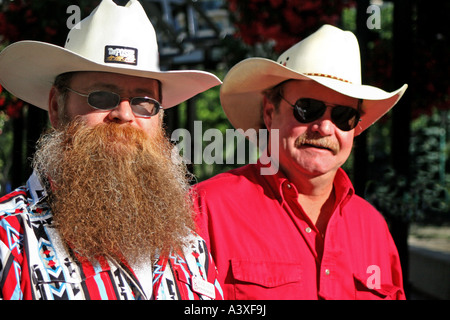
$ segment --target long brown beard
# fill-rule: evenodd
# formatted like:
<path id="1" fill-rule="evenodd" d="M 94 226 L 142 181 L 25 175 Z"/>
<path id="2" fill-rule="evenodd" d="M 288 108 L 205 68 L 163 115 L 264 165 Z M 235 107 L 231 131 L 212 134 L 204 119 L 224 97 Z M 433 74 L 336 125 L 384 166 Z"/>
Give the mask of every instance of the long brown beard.
<path id="1" fill-rule="evenodd" d="M 182 247 L 189 230 L 193 228 L 191 203 L 188 197 L 188 184 L 186 168 L 182 165 L 175 165 L 171 160 L 172 147 L 160 128 L 158 135 L 150 137 L 142 131 L 127 125 L 103 124 L 89 128 L 79 121 L 74 121 L 61 130 L 55 130 L 41 137 L 34 160 L 34 167 L 43 179 L 48 178 L 51 187 L 49 202 L 54 214 L 54 223 L 62 237 L 75 252 L 89 259 L 99 256 L 112 256 L 116 258 L 125 258 L 132 263 L 151 258 L 155 251 L 165 255 L 169 250 L 176 250 Z"/>

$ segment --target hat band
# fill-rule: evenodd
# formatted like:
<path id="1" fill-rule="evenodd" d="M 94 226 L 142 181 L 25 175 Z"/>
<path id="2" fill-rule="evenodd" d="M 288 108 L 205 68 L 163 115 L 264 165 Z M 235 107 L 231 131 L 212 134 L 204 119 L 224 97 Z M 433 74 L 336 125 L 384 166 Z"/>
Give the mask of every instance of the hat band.
<path id="1" fill-rule="evenodd" d="M 352 82 L 335 76 L 319 73 L 304 73 L 305 75 L 312 76 L 316 76 L 325 77 L 337 80 L 348 83 L 352 84 Z"/>

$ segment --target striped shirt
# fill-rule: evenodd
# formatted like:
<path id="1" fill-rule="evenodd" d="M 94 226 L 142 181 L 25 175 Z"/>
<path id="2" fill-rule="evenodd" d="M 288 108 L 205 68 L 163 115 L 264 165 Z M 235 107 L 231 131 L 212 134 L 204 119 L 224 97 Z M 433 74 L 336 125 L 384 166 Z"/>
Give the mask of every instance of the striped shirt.
<path id="1" fill-rule="evenodd" d="M 47 194 L 34 172 L 25 186 L 17 189 L 0 199 L 0 298 L 11 300 L 31 299 L 42 300 L 107 300 L 154 299 L 158 300 L 201 299 L 222 299 L 222 292 L 216 277 L 216 269 L 204 240 L 193 232 L 182 253 L 170 254 L 166 257 L 157 256 L 149 260 L 147 264 L 130 267 L 126 261 L 117 261 L 113 259 L 101 258 L 93 262 L 78 256 L 64 245 L 57 231 L 52 224 L 53 218 L 52 212 L 46 200 Z"/>

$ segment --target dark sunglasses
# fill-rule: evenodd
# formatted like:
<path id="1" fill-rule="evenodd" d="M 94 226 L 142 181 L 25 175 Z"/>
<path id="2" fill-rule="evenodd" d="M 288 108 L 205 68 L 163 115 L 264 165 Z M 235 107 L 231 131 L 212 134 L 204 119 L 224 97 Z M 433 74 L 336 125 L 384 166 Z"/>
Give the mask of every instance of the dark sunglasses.
<path id="1" fill-rule="evenodd" d="M 84 97 L 87 97 L 87 101 L 90 106 L 96 109 L 103 110 L 111 110 L 117 107 L 122 100 L 125 100 L 117 94 L 113 92 L 105 91 L 95 91 L 85 94 L 78 92 L 68 87 L 65 87 L 70 91 Z M 134 97 L 128 99 L 132 110 L 135 115 L 141 117 L 151 117 L 156 115 L 162 108 L 161 104 L 156 100 L 152 98 L 146 97 Z"/>
<path id="2" fill-rule="evenodd" d="M 327 104 L 322 101 L 309 98 L 301 98 L 294 104 L 292 104 L 280 95 L 281 98 L 293 107 L 294 118 L 301 123 L 309 123 L 321 118 L 324 114 L 327 107 L 331 107 L 331 120 L 341 131 L 349 131 L 355 128 L 360 120 L 360 114 L 358 110 L 348 106 Z M 359 110 L 362 100 L 358 100 L 358 108 Z"/>

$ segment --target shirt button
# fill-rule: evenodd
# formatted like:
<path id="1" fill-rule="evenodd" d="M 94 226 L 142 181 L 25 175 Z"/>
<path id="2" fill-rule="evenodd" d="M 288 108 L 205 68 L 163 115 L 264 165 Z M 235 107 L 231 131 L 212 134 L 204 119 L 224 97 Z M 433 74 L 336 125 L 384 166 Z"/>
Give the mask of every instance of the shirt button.
<path id="1" fill-rule="evenodd" d="M 288 189 L 291 189 L 292 185 L 291 187 L 291 184 L 287 183 L 289 184 L 286 185 Z"/>
<path id="2" fill-rule="evenodd" d="M 310 232 L 312 231 L 310 227 L 308 227 L 304 230 L 308 233 L 312 233 Z"/>
<path id="3" fill-rule="evenodd" d="M 325 269 L 325 275 L 330 275 L 330 270 L 329 269 Z"/>

